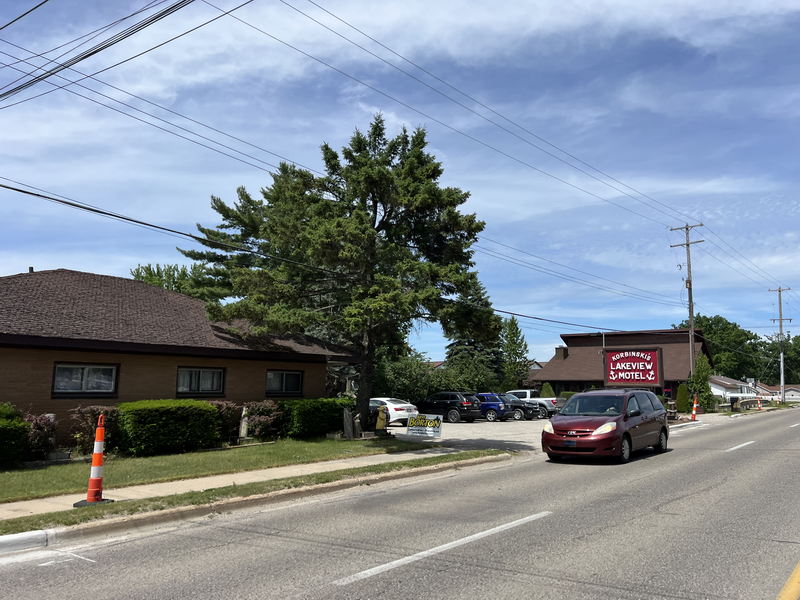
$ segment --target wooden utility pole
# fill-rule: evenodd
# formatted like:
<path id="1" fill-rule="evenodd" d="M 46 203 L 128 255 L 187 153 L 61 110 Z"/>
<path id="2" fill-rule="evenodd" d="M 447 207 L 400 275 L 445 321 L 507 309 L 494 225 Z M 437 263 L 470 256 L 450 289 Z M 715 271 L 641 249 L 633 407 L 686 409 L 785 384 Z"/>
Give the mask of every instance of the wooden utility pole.
<path id="1" fill-rule="evenodd" d="M 783 288 L 779 286 L 778 288 L 774 290 L 770 289 L 769 292 L 778 292 L 779 310 L 779 319 L 771 319 L 772 322 L 779 321 L 779 337 L 780 359 L 780 388 L 781 404 L 785 404 L 785 390 L 784 367 L 784 344 L 783 321 L 792 321 L 792 318 L 783 318 L 782 307 L 782 291 L 791 291 L 791 288 Z"/>
<path id="2" fill-rule="evenodd" d="M 685 234 L 685 242 L 681 244 L 674 244 L 669 247 L 676 247 L 685 246 L 686 250 L 687 264 L 687 270 L 686 287 L 688 291 L 689 331 L 689 362 L 690 366 L 689 375 L 693 375 L 695 359 L 694 354 L 694 313 L 693 296 L 690 245 L 703 242 L 705 240 L 700 240 L 690 241 L 690 230 L 694 228 L 703 226 L 702 223 L 690 225 L 688 223 L 681 227 L 671 228 L 671 231 L 683 230 Z"/>

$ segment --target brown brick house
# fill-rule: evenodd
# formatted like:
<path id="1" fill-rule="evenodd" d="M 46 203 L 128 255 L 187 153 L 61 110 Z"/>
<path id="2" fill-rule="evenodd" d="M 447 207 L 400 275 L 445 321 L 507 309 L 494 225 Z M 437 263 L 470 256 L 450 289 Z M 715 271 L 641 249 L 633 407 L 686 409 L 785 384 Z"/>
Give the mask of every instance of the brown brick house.
<path id="1" fill-rule="evenodd" d="M 325 395 L 328 365 L 356 362 L 351 352 L 302 336 L 260 338 L 256 346 L 231 333 L 226 325 L 209 322 L 202 301 L 129 279 L 61 269 L 0 277 L 0 402 L 10 402 L 20 409 L 36 413 L 54 413 L 60 421 L 67 417 L 69 409 L 79 405 L 108 404 L 140 399 L 177 397 L 223 399 L 239 403 L 273 397 L 320 397 Z"/>
<path id="2" fill-rule="evenodd" d="M 556 393 L 563 391 L 581 391 L 591 388 L 622 386 L 634 387 L 647 386 L 657 393 L 675 393 L 678 384 L 687 380 L 689 375 L 689 331 L 685 328 L 664 330 L 626 331 L 602 333 L 581 333 L 560 335 L 565 345 L 556 348 L 553 358 L 540 369 L 530 372 L 528 386 L 539 388 L 544 382 L 549 382 Z M 606 362 L 621 356 L 625 364 L 635 365 L 644 360 L 635 356 L 646 353 L 655 356 L 657 363 L 652 381 L 640 381 L 630 384 L 624 380 L 609 382 Z M 694 349 L 695 357 L 704 354 L 711 359 L 700 330 L 695 330 Z"/>

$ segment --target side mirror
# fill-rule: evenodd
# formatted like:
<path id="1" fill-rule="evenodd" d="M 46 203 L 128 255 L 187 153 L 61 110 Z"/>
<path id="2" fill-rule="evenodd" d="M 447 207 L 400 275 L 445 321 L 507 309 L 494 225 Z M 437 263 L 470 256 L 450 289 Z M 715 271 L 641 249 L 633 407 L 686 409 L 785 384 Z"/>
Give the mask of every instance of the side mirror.
<path id="1" fill-rule="evenodd" d="M 630 417 L 634 417 L 642 415 L 641 410 L 637 409 L 633 409 L 629 411 L 628 410 L 627 416 Z"/>

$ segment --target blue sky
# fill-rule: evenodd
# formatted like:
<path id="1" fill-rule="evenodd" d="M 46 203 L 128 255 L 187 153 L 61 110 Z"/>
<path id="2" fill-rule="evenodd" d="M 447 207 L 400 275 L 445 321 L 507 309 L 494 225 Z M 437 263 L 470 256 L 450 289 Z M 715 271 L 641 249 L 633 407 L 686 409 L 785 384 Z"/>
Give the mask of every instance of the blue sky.
<path id="1" fill-rule="evenodd" d="M 707 315 L 720 314 L 765 336 L 776 332 L 777 286 L 795 288 L 784 294 L 784 316 L 800 318 L 800 206 L 797 158 L 800 147 L 800 9 L 796 1 L 600 1 L 488 3 L 407 0 L 400 2 L 256 0 L 233 13 L 262 32 L 227 16 L 142 56 L 80 83 L 216 141 L 212 143 L 76 86 L 75 91 L 242 159 L 230 158 L 62 90 L 10 106 L 54 87 L 44 81 L 0 102 L 0 177 L 176 229 L 194 232 L 194 224 L 216 225 L 210 195 L 233 201 L 237 185 L 254 192 L 270 183 L 269 169 L 280 160 L 264 149 L 320 170 L 319 144 L 345 145 L 355 127 L 366 128 L 375 112 L 382 112 L 393 134 L 402 126 L 427 128 L 431 150 L 446 167 L 442 182 L 471 192 L 466 208 L 487 222 L 475 256 L 476 266 L 496 308 L 589 327 L 522 319 L 532 359 L 549 360 L 562 332 L 666 328 L 686 318 L 685 257 L 682 234 L 669 228 L 703 222 L 693 233 L 692 259 L 696 312 Z M 190 247 L 188 242 L 0 189 L 0 276 L 59 267 L 127 277 L 136 264 L 184 262 L 175 246 Z M 173 2 L 52 0 L 0 32 L 0 64 L 0 87 L 34 68 L 18 61 L 46 51 L 148 6 L 145 16 Z M 75 67 L 90 74 L 139 53 L 221 13 L 199 0 Z M 445 342 L 437 328 L 420 324 L 409 341 L 435 360 L 443 358 Z M 294 10 L 293 6 L 471 108 L 473 113 L 379 60 Z M 322 7 L 456 87 L 455 92 L 320 9 Z M 10 0 L 0 6 L 0 27 L 38 3 L 32 0 Z M 228 138 L 146 103 L 146 99 L 259 147 Z M 275 37 L 353 76 L 347 77 L 281 43 Z M 122 29 L 120 25 L 60 59 L 66 59 Z M 463 92 L 513 121 L 507 122 L 458 92 Z M 213 3 L 228 11 L 241 1 L 219 0 Z M 585 173 L 541 151 L 540 147 L 581 168 Z M 581 165 L 540 138 L 584 161 Z"/>

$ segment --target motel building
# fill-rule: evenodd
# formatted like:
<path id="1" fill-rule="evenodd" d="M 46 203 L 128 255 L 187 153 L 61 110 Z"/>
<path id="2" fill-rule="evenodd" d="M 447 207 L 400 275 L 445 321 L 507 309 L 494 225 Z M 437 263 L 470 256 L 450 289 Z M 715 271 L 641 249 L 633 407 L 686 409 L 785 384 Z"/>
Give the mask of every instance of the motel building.
<path id="1" fill-rule="evenodd" d="M 564 334 L 560 336 L 565 344 L 555 348 L 555 354 L 542 368 L 531 372 L 528 382 L 528 386 L 538 388 L 545 382 L 549 382 L 557 395 L 564 390 L 575 392 L 601 388 L 628 387 L 645 388 L 668 397 L 674 397 L 679 384 L 687 381 L 690 373 L 689 329 L 657 330 Z M 703 353 L 711 360 L 701 332 L 696 329 L 692 346 L 696 357 Z"/>

